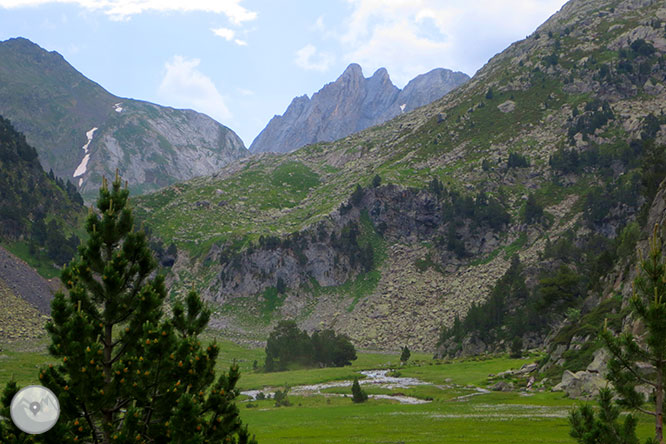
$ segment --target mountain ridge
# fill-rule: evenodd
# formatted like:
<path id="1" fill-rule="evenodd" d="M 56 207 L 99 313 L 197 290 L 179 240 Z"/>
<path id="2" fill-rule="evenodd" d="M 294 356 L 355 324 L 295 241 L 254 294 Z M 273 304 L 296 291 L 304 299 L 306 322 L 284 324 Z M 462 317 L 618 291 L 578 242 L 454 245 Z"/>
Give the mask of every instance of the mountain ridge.
<path id="1" fill-rule="evenodd" d="M 0 42 L 0 57 L 4 58 L 0 70 L 0 114 L 10 118 L 18 130 L 25 134 L 30 144 L 38 150 L 44 168 L 53 170 L 56 176 L 72 180 L 86 198 L 94 198 L 103 175 L 111 177 L 117 168 L 128 181 L 132 190 L 139 193 L 204 174 L 211 174 L 221 167 L 248 154 L 240 138 L 232 131 L 209 117 L 191 110 L 180 110 L 143 101 L 114 96 L 98 84 L 82 75 L 55 51 L 48 52 L 23 37 Z"/>
<path id="2" fill-rule="evenodd" d="M 441 97 L 470 78 L 464 74 L 441 68 L 434 69 L 413 79 L 401 90 L 393 84 L 387 70 L 383 68 L 378 68 L 372 76 L 364 78 L 361 66 L 352 62 L 334 82 L 328 83 L 309 98 L 306 94 L 293 99 L 283 115 L 275 115 L 250 146 L 250 151 L 255 154 L 261 152 L 288 152 L 309 144 L 320 142 L 330 142 L 386 121 L 402 113 L 411 111 Z"/>

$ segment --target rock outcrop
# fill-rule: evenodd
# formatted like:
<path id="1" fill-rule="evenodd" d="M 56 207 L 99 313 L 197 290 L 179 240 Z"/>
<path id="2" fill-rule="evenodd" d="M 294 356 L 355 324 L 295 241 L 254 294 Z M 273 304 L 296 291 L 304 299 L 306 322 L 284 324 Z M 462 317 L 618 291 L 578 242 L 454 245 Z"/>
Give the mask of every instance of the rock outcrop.
<path id="1" fill-rule="evenodd" d="M 112 178 L 117 168 L 134 193 L 143 193 L 175 182 L 213 173 L 223 166 L 248 154 L 241 140 L 234 132 L 205 115 L 189 110 L 178 110 L 136 100 L 116 97 L 77 71 L 59 53 L 46 51 L 27 39 L 15 38 L 0 43 L 0 114 L 12 121 L 16 129 L 24 133 L 30 145 L 36 147 L 45 170 L 53 169 L 55 175 L 76 184 L 84 197 L 94 197 L 104 175 Z"/>
<path id="2" fill-rule="evenodd" d="M 380 68 L 369 78 L 364 78 L 361 67 L 357 64 L 351 64 L 336 81 L 328 84 L 310 98 L 306 95 L 295 98 L 282 116 L 275 116 L 251 144 L 250 151 L 254 153 L 267 152 L 289 152 L 309 144 L 324 141 L 333 141 L 375 125 L 382 123 L 404 113 L 433 102 L 469 79 L 468 75 L 440 68 L 418 76 L 412 80 L 401 90 L 392 83 L 386 68 Z"/>

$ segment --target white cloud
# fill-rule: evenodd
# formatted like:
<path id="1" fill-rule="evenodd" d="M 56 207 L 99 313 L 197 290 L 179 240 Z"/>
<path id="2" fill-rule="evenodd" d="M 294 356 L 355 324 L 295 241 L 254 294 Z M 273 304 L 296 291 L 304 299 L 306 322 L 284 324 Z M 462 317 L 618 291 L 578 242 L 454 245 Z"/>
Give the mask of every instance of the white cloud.
<path id="1" fill-rule="evenodd" d="M 564 4 L 567 0 L 476 0 L 472 2 L 465 0 L 347 0 L 352 12 L 343 21 L 346 25 L 338 31 L 337 37 L 345 52 L 345 63 L 358 62 L 366 71 L 371 72 L 384 65 L 398 85 L 402 85 L 414 76 L 436 67 L 444 67 L 464 71 L 471 75 L 488 60 L 488 56 L 503 49 L 509 43 L 523 37 L 531 32 Z"/>
<path id="2" fill-rule="evenodd" d="M 0 0 L 0 7 L 7 8 L 15 8 L 35 6 L 46 4 L 60 3 L 75 4 L 89 10 L 101 10 L 113 20 L 125 20 L 134 15 L 149 11 L 158 12 L 174 11 L 183 12 L 190 12 L 197 11 L 224 14 L 233 23 L 237 25 L 256 19 L 257 13 L 247 9 L 241 5 L 242 0 L 111 0 Z"/>
<path id="3" fill-rule="evenodd" d="M 216 35 L 228 41 L 234 40 L 233 39 L 235 35 L 235 31 L 231 29 L 220 27 L 222 28 L 211 29 L 212 32 Z"/>
<path id="4" fill-rule="evenodd" d="M 165 63 L 165 74 L 159 87 L 159 93 L 165 102 L 177 107 L 191 108 L 204 113 L 222 122 L 231 118 L 231 114 L 225 103 L 224 99 L 211 79 L 197 69 L 200 63 L 200 59 L 189 59 L 176 55 L 169 61 Z"/>
<path id="5" fill-rule="evenodd" d="M 215 35 L 224 39 L 231 42 L 232 40 L 236 44 L 240 46 L 246 46 L 247 42 L 243 40 L 236 38 L 236 31 L 228 28 L 221 27 L 221 28 L 210 29 Z"/>
<path id="6" fill-rule="evenodd" d="M 335 59 L 333 55 L 325 52 L 318 52 L 315 46 L 311 44 L 308 44 L 297 51 L 295 61 L 296 65 L 307 70 L 326 71 L 333 64 Z"/>

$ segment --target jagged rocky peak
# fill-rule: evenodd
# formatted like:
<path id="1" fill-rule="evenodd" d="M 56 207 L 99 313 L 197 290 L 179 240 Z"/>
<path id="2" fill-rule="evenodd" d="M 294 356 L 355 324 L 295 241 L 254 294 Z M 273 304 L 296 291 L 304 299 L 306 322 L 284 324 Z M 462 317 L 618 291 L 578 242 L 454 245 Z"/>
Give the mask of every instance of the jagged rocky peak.
<path id="1" fill-rule="evenodd" d="M 360 65 L 356 63 L 351 63 L 345 70 L 339 78 L 339 79 L 350 78 L 356 78 L 358 79 L 363 78 L 363 74 L 362 69 Z"/>
<path id="2" fill-rule="evenodd" d="M 378 68 L 370 78 L 364 77 L 361 65 L 352 62 L 335 81 L 327 84 L 309 99 L 305 96 L 295 98 L 282 116 L 275 116 L 253 142 L 249 150 L 254 153 L 265 152 L 289 152 L 306 145 L 322 141 L 333 141 L 383 122 L 436 100 L 469 79 L 465 74 L 440 68 L 419 76 L 408 83 L 402 91 L 393 84 L 386 68 Z"/>

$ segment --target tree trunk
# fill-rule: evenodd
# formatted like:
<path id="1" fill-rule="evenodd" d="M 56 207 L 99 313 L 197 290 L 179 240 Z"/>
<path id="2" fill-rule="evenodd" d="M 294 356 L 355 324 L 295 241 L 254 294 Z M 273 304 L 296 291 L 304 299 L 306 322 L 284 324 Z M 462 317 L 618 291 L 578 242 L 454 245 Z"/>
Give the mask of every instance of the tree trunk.
<path id="1" fill-rule="evenodd" d="M 113 324 L 106 324 L 104 334 L 104 358 L 103 367 L 105 382 L 104 388 L 106 393 L 111 393 L 112 365 L 111 361 L 112 357 L 113 331 Z M 104 444 L 111 444 L 111 430 L 107 425 L 113 423 L 113 412 L 106 410 L 103 413 L 105 423 L 102 428 L 104 431 Z"/>
<path id="2" fill-rule="evenodd" d="M 663 437 L 663 413 L 664 391 L 664 383 L 663 379 L 664 363 L 658 363 L 657 368 L 656 393 L 655 408 L 656 417 L 655 432 L 655 438 L 657 443 L 664 444 Z"/>

